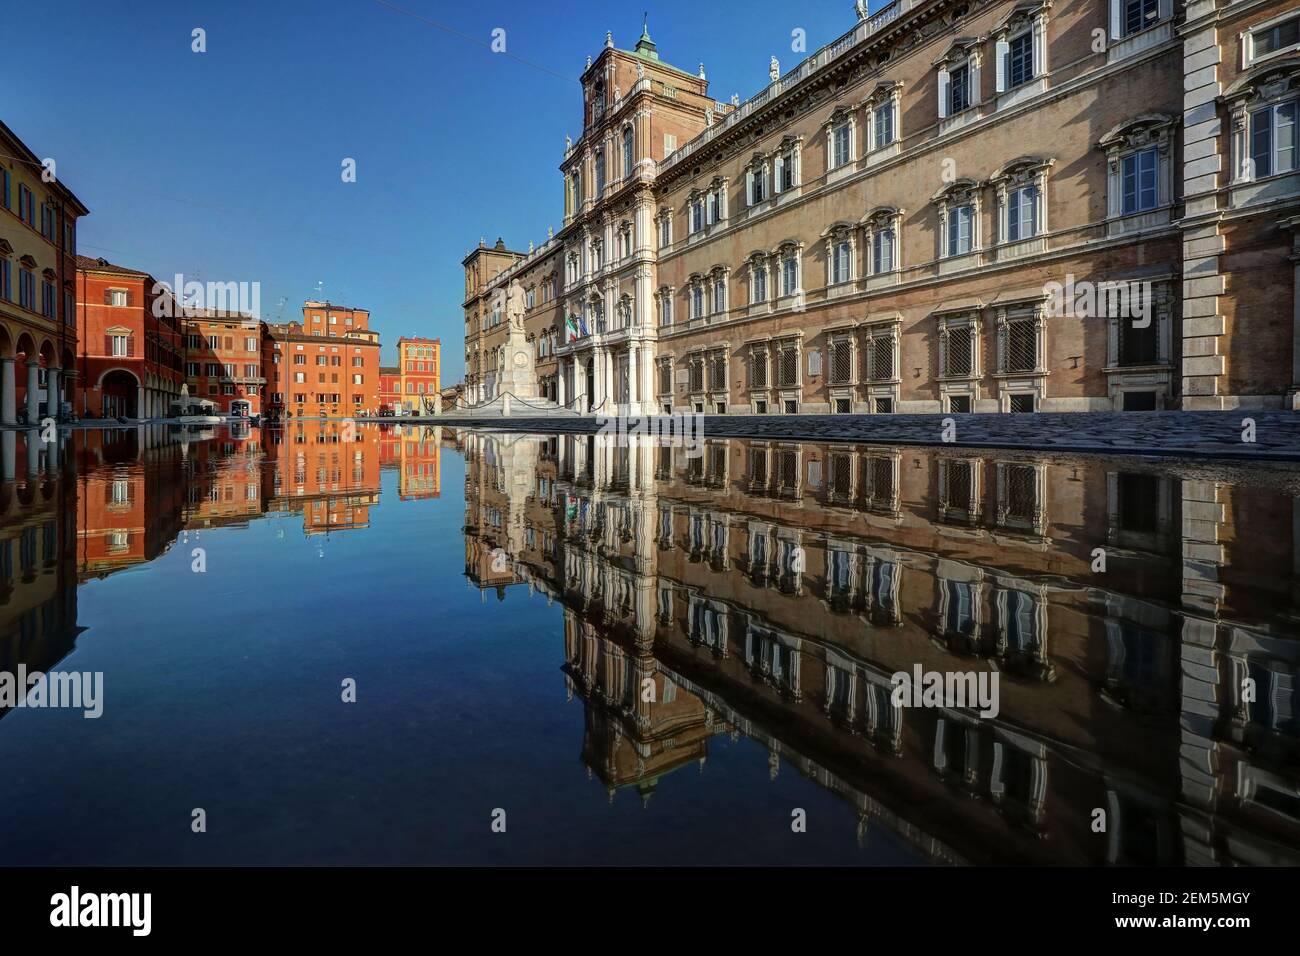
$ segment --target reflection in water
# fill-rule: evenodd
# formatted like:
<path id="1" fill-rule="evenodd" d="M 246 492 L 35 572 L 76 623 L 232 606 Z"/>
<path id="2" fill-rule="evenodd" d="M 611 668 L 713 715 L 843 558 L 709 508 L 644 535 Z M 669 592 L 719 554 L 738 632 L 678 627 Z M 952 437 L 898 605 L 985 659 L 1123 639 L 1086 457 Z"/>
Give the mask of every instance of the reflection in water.
<path id="1" fill-rule="evenodd" d="M 868 846 L 882 830 L 914 856 L 936 862 L 1119 864 L 1300 864 L 1300 736 L 1295 697 L 1300 645 L 1300 476 L 1289 470 L 1249 473 L 1148 462 L 789 442 L 707 441 L 702 456 L 633 438 L 621 446 L 600 436 L 547 437 L 301 421 L 280 429 L 188 431 L 163 427 L 73 431 L 51 446 L 12 431 L 0 433 L 0 670 L 49 670 L 70 654 L 83 627 L 104 621 L 78 621 L 78 587 L 156 561 L 172 547 L 201 548 L 206 536 L 272 516 L 298 521 L 313 550 L 334 534 L 385 542 L 374 516 L 385 486 L 397 505 L 441 495 L 440 445 L 465 456 L 464 570 L 484 594 L 542 593 L 563 609 L 548 651 L 583 710 L 581 760 L 612 798 L 627 789 L 648 806 L 664 780 L 705 764 L 720 738 L 763 747 L 772 779 L 795 772 L 858 816 L 858 841 Z M 928 671 L 997 669 L 1001 676 L 1000 715 L 988 720 L 960 708 L 898 709 L 891 701 L 890 675 L 918 664 Z M 401 745 L 466 778 L 477 767 L 453 762 L 486 742 L 466 736 L 444 753 L 423 734 Z M 351 552 L 357 582 L 378 590 L 386 569 L 373 552 Z M 272 630 L 304 627 L 294 609 L 257 604 Z M 716 772 L 688 786 L 724 788 L 732 801 L 762 800 Z M 505 630 L 524 610 L 515 601 L 492 608 L 484 626 Z M 247 557 L 269 581 L 284 570 L 256 548 Z M 462 544 L 440 537 L 420 544 L 433 556 Z M 432 619 L 450 602 L 412 607 L 414 619 Z M 1106 832 L 1091 829 L 1095 808 L 1106 810 Z M 538 796 L 560 785 L 554 778 L 533 780 Z M 468 693 L 481 708 L 500 689 Z M 523 736 L 511 743 L 522 755 L 537 745 Z M 24 729 L 5 720 L 0 736 Z"/>
<path id="2" fill-rule="evenodd" d="M 1163 464 L 782 442 L 712 441 L 699 456 L 634 438 L 621 447 L 596 436 L 537 438 L 468 433 L 459 437 L 467 459 L 466 573 L 484 589 L 524 583 L 564 602 L 565 674 L 588 709 L 582 759 L 609 788 L 635 787 L 646 800 L 664 775 L 703 759 L 714 734 L 746 735 L 767 747 L 773 776 L 787 763 L 854 806 L 861 834 L 875 821 L 936 861 L 1121 864 L 1300 863 L 1300 755 L 1295 672 L 1300 658 L 1300 480 L 1292 471 L 1234 484 L 1205 467 L 1176 474 Z M 1001 714 L 992 720 L 953 708 L 901 709 L 892 705 L 890 675 L 919 663 L 927 670 L 1000 670 Z M 1107 811 L 1106 833 L 1092 832 L 1093 808 Z"/>

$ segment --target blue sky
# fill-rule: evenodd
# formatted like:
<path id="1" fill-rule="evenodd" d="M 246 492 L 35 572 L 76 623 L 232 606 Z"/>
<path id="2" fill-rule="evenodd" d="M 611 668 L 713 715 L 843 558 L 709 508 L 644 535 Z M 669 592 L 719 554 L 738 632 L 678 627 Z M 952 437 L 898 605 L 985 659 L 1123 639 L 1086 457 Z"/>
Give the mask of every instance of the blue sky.
<path id="1" fill-rule="evenodd" d="M 810 52 L 849 29 L 855 20 L 850 0 L 789 5 L 735 0 L 651 2 L 446 3 L 429 0 L 392 0 L 393 5 L 445 26 L 445 30 L 372 0 L 46 0 L 33 13 L 42 36 L 56 38 L 62 56 L 52 70 L 45 43 L 5 44 L 6 72 L 14 81 L 1 117 L 39 156 L 56 158 L 60 178 L 92 209 L 79 234 L 80 251 L 168 279 L 177 272 L 202 280 L 260 281 L 263 318 L 294 317 L 318 286 L 334 302 L 368 308 L 385 344 L 386 363 L 400 334 L 442 337 L 445 382 L 459 381 L 463 373 L 462 257 L 482 236 L 522 250 L 560 225 L 562 194 L 558 168 L 565 136 L 581 131 L 580 72 L 611 29 L 620 48 L 634 45 L 646 10 L 662 58 L 692 72 L 703 59 L 715 99 L 752 95 L 767 83 L 768 58 L 776 54 L 785 71 L 804 56 L 791 52 L 791 30 L 804 28 Z M 493 28 L 505 28 L 509 58 L 488 51 Z M 339 173 L 345 156 L 357 160 L 357 183 L 344 184 Z M 191 30 L 206 29 L 207 53 L 191 52 Z"/>

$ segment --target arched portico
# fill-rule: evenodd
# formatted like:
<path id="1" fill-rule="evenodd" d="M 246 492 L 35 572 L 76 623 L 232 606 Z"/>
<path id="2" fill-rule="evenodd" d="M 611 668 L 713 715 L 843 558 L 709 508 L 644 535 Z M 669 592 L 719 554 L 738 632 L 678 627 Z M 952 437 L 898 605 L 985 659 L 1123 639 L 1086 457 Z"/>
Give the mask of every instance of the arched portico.
<path id="1" fill-rule="evenodd" d="M 106 370 L 102 373 L 97 384 L 102 404 L 100 414 L 106 418 L 115 418 L 121 416 L 132 418 L 140 417 L 140 408 L 139 401 L 142 390 L 141 384 L 135 373 L 125 368 L 115 367 Z"/>

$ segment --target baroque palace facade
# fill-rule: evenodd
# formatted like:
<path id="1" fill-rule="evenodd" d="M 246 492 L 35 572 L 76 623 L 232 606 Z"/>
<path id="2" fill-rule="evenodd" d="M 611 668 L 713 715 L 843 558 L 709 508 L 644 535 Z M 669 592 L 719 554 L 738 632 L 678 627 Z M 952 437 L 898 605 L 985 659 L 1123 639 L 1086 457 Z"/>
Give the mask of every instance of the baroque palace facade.
<path id="1" fill-rule="evenodd" d="M 482 243 L 466 259 L 466 404 L 492 400 L 505 337 L 504 292 L 514 279 L 525 289 L 527 334 L 535 344 L 540 394 L 583 411 L 724 413 L 1044 411 L 1300 407 L 1300 116 L 1300 11 L 1282 0 L 895 0 L 786 73 L 773 58 L 769 86 L 748 101 L 715 102 L 705 77 L 666 65 L 646 32 L 630 52 L 607 44 L 582 75 L 585 128 L 563 154 L 564 220 L 561 231 L 528 254 Z M 1120 309 L 1123 299 L 1090 296 L 1101 283 L 1142 292 L 1141 314 Z"/>

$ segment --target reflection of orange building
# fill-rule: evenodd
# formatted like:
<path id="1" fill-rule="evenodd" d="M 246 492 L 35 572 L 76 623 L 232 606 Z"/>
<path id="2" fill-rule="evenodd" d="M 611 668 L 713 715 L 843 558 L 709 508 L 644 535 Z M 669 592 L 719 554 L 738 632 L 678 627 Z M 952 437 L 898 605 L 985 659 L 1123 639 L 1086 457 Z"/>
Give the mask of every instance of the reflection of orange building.
<path id="1" fill-rule="evenodd" d="M 380 405 L 379 333 L 369 328 L 369 311 L 308 300 L 304 305 L 302 322 L 268 326 L 272 354 L 278 353 L 281 359 L 270 366 L 276 376 L 272 398 L 282 397 L 284 414 L 295 417 L 349 417 L 361 414 L 376 415 Z"/>
<path id="2" fill-rule="evenodd" d="M 243 525 L 263 514 L 267 507 L 261 440 L 262 430 L 245 427 L 219 431 L 211 439 L 189 445 L 185 465 L 188 478 L 185 488 L 187 511 L 186 527 L 191 530 L 230 525 Z"/>
<path id="3" fill-rule="evenodd" d="M 281 429 L 267 430 L 272 509 L 280 511 L 302 510 L 304 531 L 309 534 L 366 527 L 369 522 L 369 509 L 380 500 L 380 437 L 376 429 L 332 422 L 294 422 Z"/>
<path id="4" fill-rule="evenodd" d="M 399 469 L 399 496 L 401 500 L 424 498 L 436 498 L 440 496 L 440 459 L 441 429 L 435 426 L 404 426 L 398 425 L 393 428 L 393 442 L 396 447 L 396 464 Z"/>
<path id="5" fill-rule="evenodd" d="M 89 429 L 78 435 L 78 496 L 77 507 L 78 568 L 81 579 L 104 576 L 122 568 L 152 560 L 168 548 L 181 527 L 183 507 L 182 458 L 180 446 L 142 428 L 110 429 Z"/>

